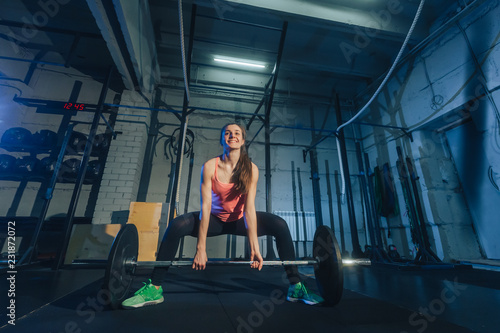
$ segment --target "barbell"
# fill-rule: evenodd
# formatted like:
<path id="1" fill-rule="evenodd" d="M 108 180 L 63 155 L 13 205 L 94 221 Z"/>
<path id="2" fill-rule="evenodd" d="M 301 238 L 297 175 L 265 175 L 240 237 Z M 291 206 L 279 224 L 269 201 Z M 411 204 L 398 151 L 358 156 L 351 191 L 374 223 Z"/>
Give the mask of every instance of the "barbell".
<path id="1" fill-rule="evenodd" d="M 128 296 L 129 290 L 137 267 L 144 268 L 175 266 L 191 266 L 193 261 L 137 261 L 139 240 L 136 226 L 132 224 L 126 224 L 120 230 L 113 242 L 106 267 L 103 287 L 109 292 L 111 308 L 117 309 Z M 315 277 L 319 292 L 325 301 L 326 305 L 334 306 L 341 300 L 343 289 L 343 267 L 340 249 L 332 230 L 326 226 L 319 226 L 316 231 L 313 240 L 313 260 L 275 261 L 263 261 L 264 266 L 276 266 L 295 265 L 299 266 L 308 265 L 314 266 Z M 207 266 L 246 265 L 250 265 L 251 261 L 208 260 Z"/>

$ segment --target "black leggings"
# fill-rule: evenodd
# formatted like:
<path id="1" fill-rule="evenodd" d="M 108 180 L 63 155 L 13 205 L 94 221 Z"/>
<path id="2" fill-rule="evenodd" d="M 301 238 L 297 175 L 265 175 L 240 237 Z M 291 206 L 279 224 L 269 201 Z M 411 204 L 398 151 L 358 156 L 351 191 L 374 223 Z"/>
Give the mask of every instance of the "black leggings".
<path id="1" fill-rule="evenodd" d="M 182 215 L 174 219 L 169 225 L 164 235 L 157 257 L 157 261 L 170 261 L 174 260 L 179 244 L 180 240 L 183 236 L 190 235 L 194 237 L 198 235 L 200 219 L 199 218 L 200 212 L 194 212 Z M 273 214 L 262 212 L 257 212 L 257 232 L 258 236 L 270 235 L 275 237 L 278 253 L 281 260 L 295 260 L 295 254 L 292 239 L 286 222 L 281 218 Z M 247 235 L 244 219 L 242 218 L 233 222 L 223 222 L 211 214 L 208 228 L 207 237 L 229 234 L 243 236 Z M 151 280 L 153 285 L 160 285 L 164 280 L 169 267 L 155 267 L 152 274 Z M 293 284 L 300 282 L 297 266 L 291 265 L 284 266 L 289 282 Z"/>

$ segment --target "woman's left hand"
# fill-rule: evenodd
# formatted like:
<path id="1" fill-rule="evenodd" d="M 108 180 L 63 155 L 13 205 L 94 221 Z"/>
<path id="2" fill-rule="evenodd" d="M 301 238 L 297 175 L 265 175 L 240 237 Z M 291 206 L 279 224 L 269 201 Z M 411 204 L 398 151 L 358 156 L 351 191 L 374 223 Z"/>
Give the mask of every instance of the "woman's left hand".
<path id="1" fill-rule="evenodd" d="M 260 253 L 261 252 L 252 252 L 250 256 L 251 266 L 251 268 L 261 270 L 263 265 L 263 259 Z"/>

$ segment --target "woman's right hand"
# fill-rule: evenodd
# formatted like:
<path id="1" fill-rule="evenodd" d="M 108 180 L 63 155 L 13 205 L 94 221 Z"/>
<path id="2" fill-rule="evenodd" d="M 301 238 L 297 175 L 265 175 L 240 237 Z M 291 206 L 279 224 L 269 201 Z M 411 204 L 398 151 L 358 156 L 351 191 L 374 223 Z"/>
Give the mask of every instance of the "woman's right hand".
<path id="1" fill-rule="evenodd" d="M 204 270 L 206 266 L 207 259 L 207 255 L 205 250 L 197 250 L 193 263 L 192 268 L 196 270 Z"/>

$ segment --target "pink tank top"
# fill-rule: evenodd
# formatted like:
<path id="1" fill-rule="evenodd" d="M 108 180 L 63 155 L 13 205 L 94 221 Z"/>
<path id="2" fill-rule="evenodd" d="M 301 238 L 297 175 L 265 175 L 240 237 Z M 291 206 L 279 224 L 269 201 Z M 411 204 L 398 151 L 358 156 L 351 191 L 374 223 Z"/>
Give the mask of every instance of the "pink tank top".
<path id="1" fill-rule="evenodd" d="M 243 194 L 237 191 L 234 183 L 223 183 L 219 181 L 217 174 L 219 159 L 217 156 L 216 161 L 214 176 L 212 180 L 212 201 L 211 214 L 217 217 L 224 222 L 230 222 L 235 221 L 243 217 L 244 210 L 244 206 L 246 199 L 246 194 Z"/>

